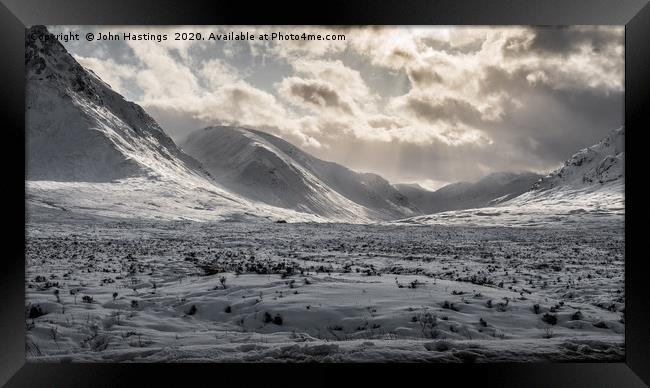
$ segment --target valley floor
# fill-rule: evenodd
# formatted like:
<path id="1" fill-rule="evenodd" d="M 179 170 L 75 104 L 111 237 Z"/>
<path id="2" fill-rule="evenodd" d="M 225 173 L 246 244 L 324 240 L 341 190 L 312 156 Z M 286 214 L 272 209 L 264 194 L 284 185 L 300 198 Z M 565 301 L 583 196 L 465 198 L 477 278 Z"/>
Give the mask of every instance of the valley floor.
<path id="1" fill-rule="evenodd" d="M 620 225 L 587 229 L 563 229 L 416 225 L 371 225 L 251 222 L 128 221 L 67 216 L 62 212 L 30 216 L 26 228 L 26 351 L 29 362 L 290 362 L 294 361 L 371 362 L 446 362 L 621 361 L 624 356 L 624 234 Z"/>

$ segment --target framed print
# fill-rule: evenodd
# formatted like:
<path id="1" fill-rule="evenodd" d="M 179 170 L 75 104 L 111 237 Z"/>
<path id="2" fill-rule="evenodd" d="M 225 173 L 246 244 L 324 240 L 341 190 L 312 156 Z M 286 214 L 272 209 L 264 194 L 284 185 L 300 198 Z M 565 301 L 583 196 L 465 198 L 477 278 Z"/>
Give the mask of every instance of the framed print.
<path id="1" fill-rule="evenodd" d="M 367 384 L 391 376 L 442 376 L 435 381 L 506 386 L 643 386 L 648 383 L 648 302 L 644 292 L 647 265 L 638 247 L 641 232 L 630 223 L 643 220 L 639 188 L 644 127 L 646 123 L 649 9 L 643 1 L 530 2 L 332 2 L 312 6 L 289 3 L 254 6 L 231 2 L 2 2 L 3 79 L 8 205 L 7 254 L 3 264 L 2 382 L 10 386 L 130 385 L 220 377 L 215 383 L 251 385 L 298 376 L 306 383 L 319 373 L 332 383 L 341 370 Z"/>

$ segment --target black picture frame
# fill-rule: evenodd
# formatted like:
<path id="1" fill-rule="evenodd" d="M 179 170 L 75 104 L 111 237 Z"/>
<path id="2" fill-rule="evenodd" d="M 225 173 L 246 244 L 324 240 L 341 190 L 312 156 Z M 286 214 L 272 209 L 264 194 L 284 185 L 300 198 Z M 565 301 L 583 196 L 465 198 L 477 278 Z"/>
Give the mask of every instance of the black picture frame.
<path id="1" fill-rule="evenodd" d="M 568 387 L 641 387 L 650 384 L 650 301 L 647 294 L 648 258 L 643 251 L 643 228 L 632 227 L 647 218 L 640 192 L 644 180 L 643 137 L 648 128 L 650 85 L 650 7 L 645 0 L 600 0 L 564 1 L 505 0 L 491 1 L 448 0 L 442 1 L 411 0 L 407 1 L 335 0 L 308 3 L 270 1 L 258 4 L 242 1 L 217 1 L 123 0 L 101 1 L 79 0 L 0 0 L 0 81 L 0 108 L 5 148 L 1 153 L 4 169 L 4 240 L 0 263 L 0 383 L 9 387 L 28 386 L 68 387 L 73 386 L 120 386 L 140 384 L 188 384 L 196 378 L 204 378 L 209 385 L 237 386 L 307 384 L 337 384 L 343 380 L 367 385 L 395 378 L 409 385 L 417 377 L 430 384 Z M 625 229 L 626 355 L 623 363 L 464 364 L 404 365 L 323 365 L 139 364 L 25 364 L 24 296 L 25 198 L 24 170 L 20 166 L 20 160 L 25 161 L 24 117 L 25 111 L 24 58 L 24 28 L 35 24 L 54 25 L 188 25 L 215 24 L 246 25 L 254 24 L 345 25 L 576 25 L 580 24 L 625 25 L 625 115 L 627 159 L 625 193 L 626 203 Z"/>

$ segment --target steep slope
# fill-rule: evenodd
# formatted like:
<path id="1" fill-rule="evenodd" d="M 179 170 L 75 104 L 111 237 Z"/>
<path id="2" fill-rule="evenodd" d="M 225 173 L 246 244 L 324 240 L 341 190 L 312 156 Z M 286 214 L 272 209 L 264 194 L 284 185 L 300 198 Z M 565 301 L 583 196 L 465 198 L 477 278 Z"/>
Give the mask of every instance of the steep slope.
<path id="1" fill-rule="evenodd" d="M 572 212 L 608 212 L 612 211 L 623 214 L 624 210 L 624 165 L 625 161 L 624 144 L 625 131 L 622 127 L 613 131 L 596 145 L 580 150 L 565 162 L 563 166 L 547 175 L 534 185 L 530 191 L 505 203 L 511 206 L 544 207 L 573 207 Z"/>
<path id="2" fill-rule="evenodd" d="M 475 208 L 493 205 L 515 197 L 529 190 L 542 176 L 537 174 L 528 172 L 518 173 L 508 173 L 502 172 L 491 174 L 475 182 L 460 182 L 447 185 L 435 191 L 430 191 L 416 185 L 404 184 L 395 185 L 399 191 L 407 197 L 421 211 L 428 214 L 452 210 Z"/>
<path id="3" fill-rule="evenodd" d="M 83 68 L 43 26 L 34 26 L 27 33 L 25 58 L 27 89 L 26 120 L 28 161 L 27 178 L 31 180 L 85 181 L 102 182 L 130 176 L 167 173 L 171 170 L 203 175 L 197 162 L 180 151 L 152 118 L 138 105 L 127 101 L 91 72 Z M 41 39 L 31 40 L 31 36 L 45 37 Z"/>
<path id="4" fill-rule="evenodd" d="M 581 150 L 575 154 L 561 167 L 542 179 L 534 186 L 535 190 L 546 190 L 558 187 L 576 188 L 594 185 L 602 185 L 624 179 L 624 141 L 625 131 L 622 127 L 613 131 L 596 145 Z"/>
<path id="5" fill-rule="evenodd" d="M 393 219 L 415 214 L 415 210 L 409 203 L 407 199 L 385 180 L 378 175 L 357 173 L 338 164 L 317 159 L 285 141 L 265 132 L 242 128 L 218 126 L 201 129 L 191 133 L 182 145 L 183 150 L 201 162 L 214 178 L 230 190 L 248 198 L 275 206 L 313 213 L 327 217 L 356 217 L 360 219 Z"/>
<path id="6" fill-rule="evenodd" d="M 546 226 L 593 227 L 622 227 L 625 213 L 624 178 L 624 127 L 612 131 L 606 138 L 594 146 L 580 150 L 565 162 L 563 166 L 537 181 L 530 190 L 514 198 L 492 207 L 444 212 L 397 221 L 401 223 L 418 224 L 439 224 L 530 226 L 542 227 Z"/>
<path id="7" fill-rule="evenodd" d="M 27 30 L 25 59 L 26 73 L 26 197 L 30 212 L 45 208 L 74 211 L 105 216 L 150 218 L 195 219 L 213 220 L 227 218 L 255 217 L 309 220 L 320 218 L 255 203 L 228 192 L 214 183 L 197 161 L 182 152 L 151 117 L 138 105 L 126 100 L 90 71 L 83 68 L 43 26 L 35 26 Z"/>

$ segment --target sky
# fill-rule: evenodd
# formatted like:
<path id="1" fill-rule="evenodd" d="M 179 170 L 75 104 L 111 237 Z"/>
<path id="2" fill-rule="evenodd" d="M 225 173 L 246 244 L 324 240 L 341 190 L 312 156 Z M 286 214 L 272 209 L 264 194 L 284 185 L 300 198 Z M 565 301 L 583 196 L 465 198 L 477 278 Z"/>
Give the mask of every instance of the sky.
<path id="1" fill-rule="evenodd" d="M 124 97 L 141 105 L 178 144 L 193 130 L 212 125 L 233 125 L 258 129 L 277 135 L 319 158 L 339 163 L 357 171 L 378 173 L 393 183 L 419 183 L 430 190 L 451 182 L 475 180 L 492 172 L 507 171 L 549 172 L 580 149 L 593 145 L 624 122 L 624 28 L 619 26 L 522 27 L 439 26 L 361 27 L 199 26 L 132 27 L 126 26 L 49 26 L 51 33 L 79 32 L 81 41 L 61 42 L 77 61 L 98 75 Z M 343 34 L 346 39 L 313 41 L 299 40 L 257 39 L 260 34 Z M 146 34 L 154 40 L 85 41 L 86 33 Z M 209 40 L 209 35 L 229 34 L 252 33 L 256 40 Z M 205 40 L 173 40 L 176 33 L 201 33 Z M 167 34 L 166 41 L 157 42 L 157 35 Z"/>

